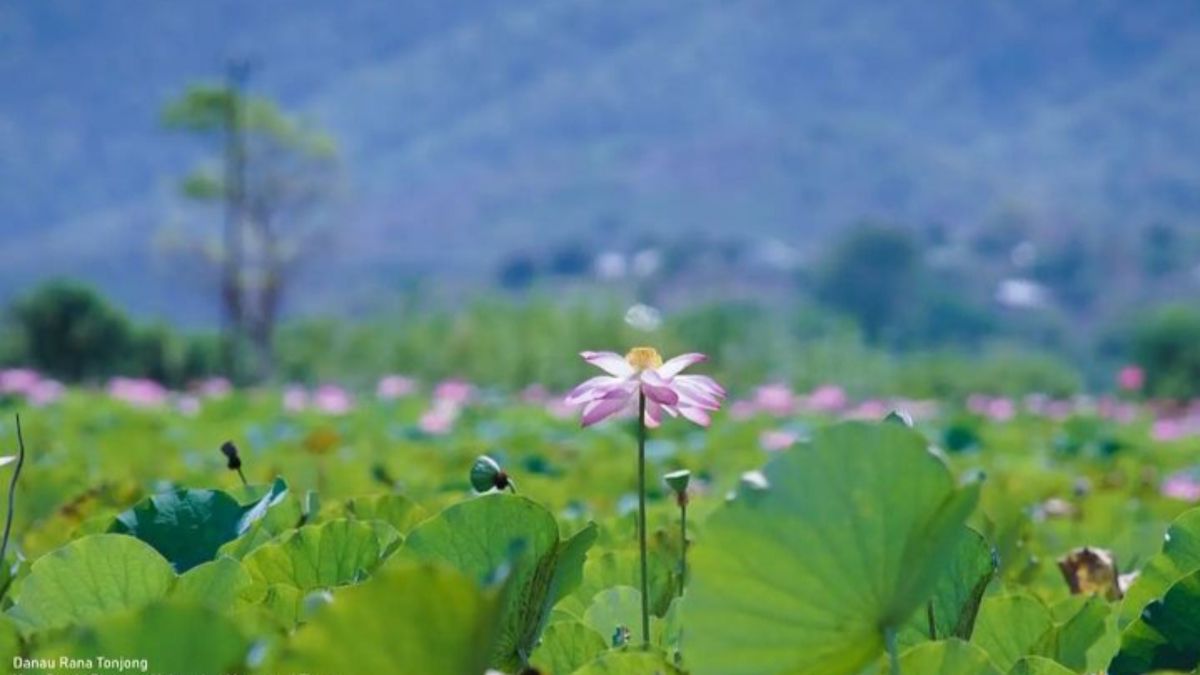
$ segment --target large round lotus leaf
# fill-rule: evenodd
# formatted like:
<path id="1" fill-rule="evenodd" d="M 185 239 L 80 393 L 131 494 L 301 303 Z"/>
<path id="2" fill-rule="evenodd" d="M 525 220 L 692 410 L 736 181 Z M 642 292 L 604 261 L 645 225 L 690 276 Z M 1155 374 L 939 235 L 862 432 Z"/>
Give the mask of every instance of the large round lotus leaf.
<path id="1" fill-rule="evenodd" d="M 346 500 L 341 508 L 347 517 L 363 520 L 381 520 L 391 524 L 399 533 L 406 534 L 417 524 L 428 517 L 429 513 L 422 507 L 404 495 L 396 494 L 380 494 L 382 495 L 361 496 Z"/>
<path id="2" fill-rule="evenodd" d="M 539 672 L 551 675 L 559 673 L 570 673 L 594 659 L 606 650 L 608 645 L 604 638 L 586 625 L 575 621 L 567 621 L 552 624 L 544 631 L 540 643 L 534 651 L 530 662 Z"/>
<path id="3" fill-rule="evenodd" d="M 900 424 L 841 424 L 816 433 L 810 445 L 789 450 L 764 468 L 767 488 L 744 488 L 736 498 L 713 513 L 693 548 L 691 582 L 683 605 L 684 657 L 696 674 L 818 673 L 825 675 L 857 672 L 883 653 L 885 629 L 899 629 L 930 596 L 951 555 L 968 533 L 963 524 L 979 497 L 977 484 L 961 490 L 945 464 L 929 452 L 922 437 Z"/>
<path id="4" fill-rule="evenodd" d="M 182 573 L 201 563 L 213 560 L 221 546 L 244 534 L 274 506 L 282 501 L 288 490 L 286 482 L 278 478 L 269 491 L 255 502 L 243 505 L 227 493 L 218 490 L 182 489 L 149 497 L 119 515 L 109 528 L 110 532 L 132 535 L 150 544 Z"/>
<path id="5" fill-rule="evenodd" d="M 915 675 L 1002 675 L 989 658 L 988 654 L 978 647 L 956 638 L 951 638 L 945 641 L 927 642 L 907 650 L 900 656 L 900 672 Z M 881 673 L 887 671 L 881 668 Z"/>
<path id="6" fill-rule="evenodd" d="M 158 602 L 138 610 L 111 617 L 80 631 L 64 647 L 53 646 L 36 656 L 43 658 L 66 656 L 79 659 L 91 659 L 94 666 L 88 673 L 127 673 L 140 671 L 140 666 L 122 666 L 121 660 L 135 661 L 144 659 L 149 673 L 194 674 L 240 672 L 249 647 L 248 641 L 229 618 L 207 607 L 171 602 Z M 101 661 L 100 656 L 113 662 Z"/>
<path id="7" fill-rule="evenodd" d="M 1123 632 L 1120 650 L 1110 666 L 1109 672 L 1115 675 L 1142 673 L 1158 669 L 1194 670 L 1200 663 L 1200 572 L 1195 572 L 1172 585 L 1161 599 L 1151 602 L 1138 620 L 1128 626 Z"/>
<path id="8" fill-rule="evenodd" d="M 1025 594 L 1011 594 L 988 597 L 983 601 L 971 641 L 983 649 L 1001 670 L 1008 670 L 1021 657 L 1035 653 L 1054 628 L 1051 612 L 1039 599 Z"/>
<path id="9" fill-rule="evenodd" d="M 1027 656 L 1017 661 L 1015 665 L 1008 671 L 1008 675 L 1072 675 L 1076 672 L 1049 658 L 1038 656 Z"/>
<path id="10" fill-rule="evenodd" d="M 223 557 L 216 560 L 199 565 L 180 576 L 171 591 L 170 596 L 175 599 L 196 604 L 202 604 L 215 609 L 236 611 L 243 608 L 260 593 L 255 593 L 256 586 L 252 577 L 243 564 L 229 557 Z"/>
<path id="11" fill-rule="evenodd" d="M 113 613 L 137 608 L 165 596 L 175 579 L 175 575 L 169 563 L 145 542 L 125 535 L 104 534 L 87 536 L 74 541 L 38 559 L 20 586 L 11 615 L 22 626 L 32 629 L 45 629 L 86 623 L 96 618 Z"/>
<path id="12" fill-rule="evenodd" d="M 1200 508 L 1195 508 L 1184 513 L 1175 519 L 1167 530 L 1161 552 L 1148 560 L 1124 597 L 1119 617 L 1119 626 L 1124 627 L 1134 621 L 1151 601 L 1164 595 L 1170 586 L 1184 577 L 1200 569 Z"/>
<path id="13" fill-rule="evenodd" d="M 481 591 L 475 581 L 445 566 L 401 564 L 379 571 L 369 582 L 337 591 L 333 601 L 316 612 L 311 621 L 295 632 L 282 657 L 280 666 L 268 672 L 351 673 L 419 673 L 423 675 L 459 675 L 484 672 L 492 650 L 499 603 L 497 593 Z"/>
<path id="14" fill-rule="evenodd" d="M 489 494 L 454 505 L 422 523 L 412 531 L 404 546 L 405 557 L 447 563 L 477 580 L 486 581 L 503 577 L 508 579 L 496 648 L 491 665 L 499 669 L 516 670 L 527 662 L 555 603 L 579 584 L 584 559 L 596 536 L 596 527 L 591 524 L 566 541 L 560 540 L 557 522 L 544 507 L 524 497 L 505 494 Z"/>
<path id="15" fill-rule="evenodd" d="M 970 528 L 957 547 L 949 556 L 947 567 L 937 582 L 933 595 L 912 617 L 899 636 L 901 646 L 906 647 L 931 639 L 935 640 L 953 637 L 969 640 L 973 631 L 975 621 L 983 595 L 997 568 L 995 549 L 979 534 Z"/>
<path id="16" fill-rule="evenodd" d="M 378 521 L 367 522 L 347 520 L 335 520 L 319 525 L 302 527 L 283 536 L 277 541 L 259 547 L 244 558 L 243 563 L 254 580 L 265 585 L 286 584 L 305 591 L 353 583 L 362 580 L 375 569 L 392 543 L 400 538 L 392 527 Z"/>

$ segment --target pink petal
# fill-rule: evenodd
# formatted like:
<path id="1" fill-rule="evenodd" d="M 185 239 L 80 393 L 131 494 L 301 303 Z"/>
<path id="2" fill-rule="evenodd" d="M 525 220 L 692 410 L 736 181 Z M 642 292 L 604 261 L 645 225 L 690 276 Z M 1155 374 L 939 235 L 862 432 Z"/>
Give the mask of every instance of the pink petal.
<path id="1" fill-rule="evenodd" d="M 725 389 L 718 383 L 710 377 L 705 375 L 682 375 L 675 378 L 675 382 L 684 382 L 704 389 L 719 397 L 723 398 L 726 394 Z"/>
<path id="2" fill-rule="evenodd" d="M 565 397 L 565 403 L 569 405 L 576 405 L 603 397 L 613 386 L 618 386 L 622 383 L 622 379 L 609 376 L 596 376 L 580 384 Z"/>
<path id="3" fill-rule="evenodd" d="M 632 375 L 636 372 L 633 366 L 628 363 L 622 356 L 613 352 L 602 352 L 587 351 L 581 352 L 581 356 L 589 363 L 605 371 L 614 376 L 621 377 L 628 377 Z"/>
<path id="4" fill-rule="evenodd" d="M 679 408 L 680 414 L 686 419 L 700 426 L 705 427 L 709 426 L 711 419 L 707 412 L 701 409 L 688 406 Z"/>
<path id="5" fill-rule="evenodd" d="M 652 400 L 648 400 L 646 405 L 645 418 L 646 425 L 651 428 L 656 428 L 661 424 L 663 406 Z"/>
<path id="6" fill-rule="evenodd" d="M 657 369 L 658 373 L 663 377 L 669 379 L 673 377 L 686 368 L 697 363 L 702 362 L 707 360 L 707 356 L 700 353 L 687 353 L 675 357 L 669 360 Z"/>
<path id="7" fill-rule="evenodd" d="M 629 396 L 611 396 L 590 402 L 584 408 L 581 422 L 583 427 L 588 427 L 618 412 L 624 408 L 629 401 Z"/>
<path id="8" fill-rule="evenodd" d="M 671 383 L 663 379 L 654 370 L 646 370 L 641 373 L 642 389 L 646 393 L 647 398 L 657 403 L 668 405 L 675 405 L 679 400 L 679 394 L 672 388 Z"/>

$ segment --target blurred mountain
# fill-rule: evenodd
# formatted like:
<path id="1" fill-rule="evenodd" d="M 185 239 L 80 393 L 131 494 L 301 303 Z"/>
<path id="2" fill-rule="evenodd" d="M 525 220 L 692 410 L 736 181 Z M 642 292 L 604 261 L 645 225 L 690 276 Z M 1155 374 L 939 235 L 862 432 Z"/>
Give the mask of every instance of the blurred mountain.
<path id="1" fill-rule="evenodd" d="M 915 1 L 673 0 L 436 0 L 325 2 L 317 0 L 206 0 L 202 2 L 10 0 L 0 5 L 0 138 L 0 298 L 19 292 L 35 279 L 56 274 L 85 275 L 137 311 L 189 320 L 211 316 L 205 275 L 164 254 L 164 232 L 217 219 L 183 202 L 175 185 L 180 174 L 212 149 L 161 129 L 159 108 L 192 81 L 219 78 L 225 58 L 246 55 L 255 63 L 251 87 L 298 111 L 340 140 L 345 172 L 329 246 L 304 280 L 300 308 L 353 307 L 423 274 L 455 281 L 488 281 L 507 252 L 578 243 L 591 251 L 700 236 L 782 241 L 804 251 L 832 230 L 865 218 L 966 230 L 1018 216 L 1036 230 L 1109 233 L 1162 221 L 1195 227 L 1200 209 L 1200 4 L 1186 0 Z"/>

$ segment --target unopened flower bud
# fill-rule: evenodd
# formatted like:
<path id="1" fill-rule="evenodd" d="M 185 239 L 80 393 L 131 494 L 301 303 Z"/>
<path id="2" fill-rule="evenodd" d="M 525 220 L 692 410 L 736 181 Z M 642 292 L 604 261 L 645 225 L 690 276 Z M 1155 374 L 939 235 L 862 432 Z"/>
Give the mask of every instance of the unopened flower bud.
<path id="1" fill-rule="evenodd" d="M 227 459 L 227 468 L 230 470 L 239 470 L 242 464 L 237 447 L 230 441 L 226 441 L 221 445 L 220 450 Z"/>
<path id="2" fill-rule="evenodd" d="M 470 470 L 470 482 L 473 489 L 481 493 L 496 489 L 501 490 L 514 487 L 507 474 L 496 461 L 487 455 L 478 457 Z"/>

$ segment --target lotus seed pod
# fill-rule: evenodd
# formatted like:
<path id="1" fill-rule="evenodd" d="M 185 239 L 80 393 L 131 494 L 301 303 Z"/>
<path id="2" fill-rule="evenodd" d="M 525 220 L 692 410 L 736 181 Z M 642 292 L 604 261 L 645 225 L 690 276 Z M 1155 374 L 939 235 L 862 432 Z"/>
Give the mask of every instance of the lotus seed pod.
<path id="1" fill-rule="evenodd" d="M 685 493 L 688 487 L 690 478 L 690 471 L 686 470 L 681 470 L 664 474 L 664 482 L 677 494 Z"/>
<path id="2" fill-rule="evenodd" d="M 489 456 L 483 455 L 478 458 L 473 465 L 470 472 L 470 482 L 474 490 L 478 492 L 486 492 L 499 486 L 499 479 L 503 472 L 499 464 Z"/>
<path id="3" fill-rule="evenodd" d="M 886 422 L 898 423 L 911 428 L 914 424 L 912 417 L 907 413 L 903 411 L 893 410 L 883 419 Z"/>

